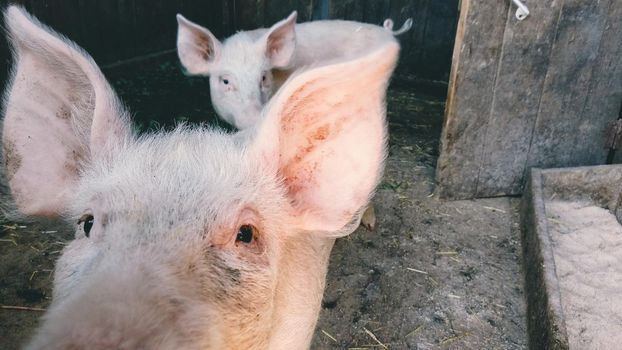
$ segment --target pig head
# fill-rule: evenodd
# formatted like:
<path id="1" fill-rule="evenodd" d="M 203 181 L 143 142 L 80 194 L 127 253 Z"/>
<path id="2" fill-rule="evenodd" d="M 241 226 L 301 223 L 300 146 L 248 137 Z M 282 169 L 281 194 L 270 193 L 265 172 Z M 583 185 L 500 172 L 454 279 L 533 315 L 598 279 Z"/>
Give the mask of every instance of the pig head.
<path id="1" fill-rule="evenodd" d="M 277 23 L 269 29 L 259 29 L 251 31 L 241 32 L 227 39 L 223 44 L 207 29 L 189 21 L 179 14 L 177 16 L 178 25 L 177 50 L 182 65 L 189 74 L 209 76 L 211 100 L 214 108 L 220 117 L 238 129 L 248 128 L 258 120 L 263 107 L 271 97 L 276 88 L 282 84 L 289 74 L 272 75 L 274 67 L 284 69 L 289 67 L 296 45 L 295 25 L 297 15 L 295 11 L 288 18 Z"/>
<path id="2" fill-rule="evenodd" d="M 172 132 L 138 136 L 133 133 L 127 113 L 89 55 L 30 16 L 20 7 L 10 6 L 4 14 L 14 55 L 13 77 L 6 93 L 2 135 L 5 178 L 18 211 L 29 216 L 61 217 L 75 227 L 75 239 L 66 246 L 55 268 L 53 301 L 27 349 L 303 349 L 309 346 L 320 308 L 329 254 L 335 238 L 351 233 L 380 178 L 386 153 L 385 96 L 388 80 L 396 61 L 399 46 L 392 42 L 358 57 L 314 68 L 294 75 L 266 106 L 261 122 L 243 133 L 233 134 L 201 127 L 180 126 Z"/>

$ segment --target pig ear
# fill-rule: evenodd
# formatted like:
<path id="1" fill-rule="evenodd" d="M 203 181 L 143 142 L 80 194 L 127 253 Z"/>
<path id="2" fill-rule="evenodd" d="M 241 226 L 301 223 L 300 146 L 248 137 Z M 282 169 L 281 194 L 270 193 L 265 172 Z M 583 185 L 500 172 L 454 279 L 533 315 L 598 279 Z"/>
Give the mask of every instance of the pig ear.
<path id="1" fill-rule="evenodd" d="M 209 74 L 210 67 L 217 58 L 220 52 L 221 44 L 209 30 L 186 19 L 181 14 L 177 14 L 178 29 L 177 42 L 177 52 L 181 62 L 186 71 L 191 74 L 198 74 L 205 75 Z"/>
<path id="2" fill-rule="evenodd" d="M 296 44 L 296 38 L 295 27 L 297 16 L 297 12 L 295 11 L 285 19 L 273 25 L 262 39 L 263 43 L 265 43 L 265 52 L 266 56 L 270 61 L 273 67 L 285 67 L 289 64 L 294 52 Z"/>
<path id="3" fill-rule="evenodd" d="M 279 91 L 264 110 L 264 120 L 258 128 L 254 147 L 262 149 L 264 156 L 260 158 L 277 172 L 283 180 L 296 220 L 304 230 L 330 232 L 334 235 L 347 234 L 355 228 L 351 224 L 357 221 L 380 179 L 386 154 L 385 94 L 389 78 L 395 65 L 399 48 L 397 42 L 390 42 L 380 48 L 362 57 L 307 70 L 291 78 Z M 267 140 L 276 140 L 267 146 Z"/>
<path id="4" fill-rule="evenodd" d="M 9 40 L 13 50 L 13 79 L 6 91 L 5 98 L 2 140 L 5 176 L 19 211 L 28 215 L 55 215 L 64 209 L 68 195 L 86 161 L 93 157 L 104 156 L 131 136 L 130 126 L 126 112 L 122 109 L 116 96 L 100 71 L 90 57 L 75 45 L 41 24 L 19 7 L 11 6 L 5 12 L 5 20 L 8 30 Z"/>

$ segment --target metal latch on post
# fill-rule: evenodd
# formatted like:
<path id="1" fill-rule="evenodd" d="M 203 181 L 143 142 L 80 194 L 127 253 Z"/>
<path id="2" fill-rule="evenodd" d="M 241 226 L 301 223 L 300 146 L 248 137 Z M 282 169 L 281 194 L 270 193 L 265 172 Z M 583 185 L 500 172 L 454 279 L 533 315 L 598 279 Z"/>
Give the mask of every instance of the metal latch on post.
<path id="1" fill-rule="evenodd" d="M 518 0 L 512 0 L 512 1 L 518 8 L 515 15 L 517 19 L 521 21 L 525 19 L 530 14 L 529 10 L 525 4 L 522 1 Z"/>

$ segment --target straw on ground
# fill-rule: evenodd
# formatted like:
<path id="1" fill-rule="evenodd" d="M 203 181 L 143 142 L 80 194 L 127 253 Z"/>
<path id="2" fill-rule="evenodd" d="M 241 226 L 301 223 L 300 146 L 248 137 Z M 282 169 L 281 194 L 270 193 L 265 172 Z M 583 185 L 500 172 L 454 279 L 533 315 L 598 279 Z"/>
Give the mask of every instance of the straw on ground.
<path id="1" fill-rule="evenodd" d="M 378 339 L 373 333 L 364 327 L 363 326 L 364 331 L 375 341 L 382 347 L 385 349 L 388 349 L 388 347 L 380 341 Z"/>

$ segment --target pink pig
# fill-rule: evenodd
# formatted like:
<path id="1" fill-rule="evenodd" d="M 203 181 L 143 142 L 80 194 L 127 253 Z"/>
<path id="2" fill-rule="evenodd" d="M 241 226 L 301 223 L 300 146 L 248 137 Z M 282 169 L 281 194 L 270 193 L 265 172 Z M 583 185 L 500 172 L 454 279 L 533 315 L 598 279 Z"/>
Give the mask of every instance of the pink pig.
<path id="1" fill-rule="evenodd" d="M 395 65 L 400 46 L 392 39 L 347 58 L 298 72 L 287 81 L 264 109 L 261 121 L 242 133 L 232 134 L 206 128 L 183 126 L 172 132 L 138 136 L 133 133 L 127 113 L 91 57 L 74 44 L 38 22 L 19 7 L 10 6 L 4 14 L 14 55 L 13 77 L 5 99 L 2 141 L 5 178 L 18 211 L 29 216 L 62 217 L 75 226 L 75 239 L 65 247 L 55 270 L 53 302 L 27 349 L 308 349 L 320 309 L 329 255 L 335 239 L 352 232 L 379 181 L 386 156 L 385 96 L 388 80 Z"/>
<path id="2" fill-rule="evenodd" d="M 289 17 L 275 24 L 269 29 L 264 28 L 248 31 L 241 31 L 221 42 L 207 29 L 189 21 L 181 15 L 177 14 L 178 26 L 177 50 L 181 63 L 187 72 L 194 75 L 205 75 L 209 77 L 212 104 L 220 117 L 238 129 L 243 129 L 251 126 L 259 120 L 262 108 L 290 75 L 298 69 L 317 64 L 324 61 L 354 57 L 390 42 L 395 42 L 394 36 L 409 30 L 412 25 L 412 19 L 408 19 L 398 31 L 392 32 L 393 21 L 387 18 L 382 27 L 360 22 L 337 20 L 323 20 L 296 24 L 297 13 L 293 12 Z"/>

